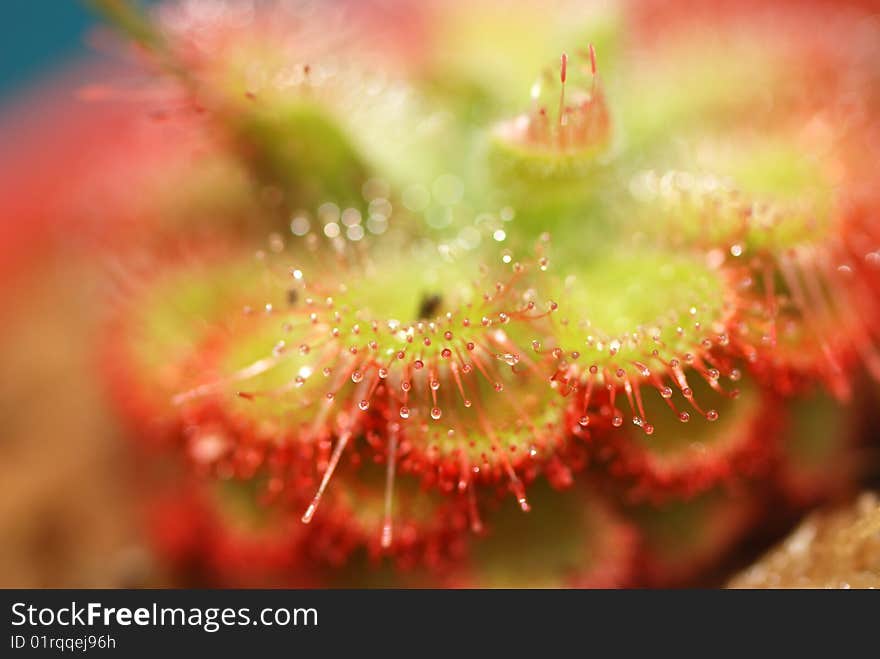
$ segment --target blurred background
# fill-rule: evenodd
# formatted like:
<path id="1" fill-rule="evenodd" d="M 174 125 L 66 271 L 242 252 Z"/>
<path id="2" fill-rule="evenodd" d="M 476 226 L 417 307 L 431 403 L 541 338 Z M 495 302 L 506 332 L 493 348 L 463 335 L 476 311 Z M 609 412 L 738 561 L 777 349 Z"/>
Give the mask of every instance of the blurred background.
<path id="1" fill-rule="evenodd" d="M 64 236 L 41 220 L 36 208 L 50 201 L 53 188 L 62 182 L 66 173 L 52 162 L 56 153 L 86 151 L 87 140 L 78 143 L 54 133 L 51 126 L 76 121 L 83 109 L 74 107 L 74 91 L 83 83 L 84 64 L 106 66 L 101 51 L 88 45 L 97 21 L 87 6 L 75 0 L 10 0 L 3 3 L 3 20 L 0 24 L 0 197 L 0 316 L 0 361 L 4 375 L 0 384 L 0 414 L 5 421 L 0 442 L 0 579 L 2 587 L 129 586 L 157 582 L 140 534 L 141 523 L 129 486 L 133 468 L 94 378 L 82 377 L 93 369 L 86 346 L 93 327 L 99 282 L 77 251 L 76 236 Z M 44 173 L 38 181 L 17 177 L 15 171 L 35 166 Z M 22 194 L 22 185 L 36 194 Z"/>
<path id="2" fill-rule="evenodd" d="M 0 98 L 5 103 L 11 102 L 15 93 L 44 77 L 57 72 L 57 67 L 68 63 L 70 59 L 87 56 L 86 38 L 94 23 L 94 15 L 80 2 L 69 0 L 55 2 L 48 0 L 8 0 L 4 5 L 4 21 L 0 29 L 3 56 L 0 62 Z"/>

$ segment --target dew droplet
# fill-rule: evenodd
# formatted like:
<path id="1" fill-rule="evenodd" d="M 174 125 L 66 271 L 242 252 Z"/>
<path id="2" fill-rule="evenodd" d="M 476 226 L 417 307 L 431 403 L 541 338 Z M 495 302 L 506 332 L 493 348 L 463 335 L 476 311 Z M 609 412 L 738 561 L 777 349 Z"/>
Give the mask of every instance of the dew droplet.
<path id="1" fill-rule="evenodd" d="M 503 362 L 512 367 L 519 363 L 519 359 L 518 355 L 511 353 L 505 353 L 496 356 Z"/>
<path id="2" fill-rule="evenodd" d="M 408 419 L 410 415 L 409 407 L 403 406 L 399 409 L 399 414 L 402 419 Z"/>
<path id="3" fill-rule="evenodd" d="M 437 420 L 441 419 L 442 413 L 439 407 L 434 407 L 431 411 L 431 415 L 432 419 Z"/>

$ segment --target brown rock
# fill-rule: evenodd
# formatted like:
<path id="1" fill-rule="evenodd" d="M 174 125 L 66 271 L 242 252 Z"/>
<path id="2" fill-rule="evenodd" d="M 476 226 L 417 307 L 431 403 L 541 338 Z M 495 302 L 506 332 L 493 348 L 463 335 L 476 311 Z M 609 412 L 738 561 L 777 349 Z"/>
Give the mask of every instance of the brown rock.
<path id="1" fill-rule="evenodd" d="M 873 493 L 862 493 L 855 502 L 844 508 L 813 513 L 783 542 L 750 567 L 732 579 L 728 586 L 735 588 L 880 588 L 880 495 Z"/>

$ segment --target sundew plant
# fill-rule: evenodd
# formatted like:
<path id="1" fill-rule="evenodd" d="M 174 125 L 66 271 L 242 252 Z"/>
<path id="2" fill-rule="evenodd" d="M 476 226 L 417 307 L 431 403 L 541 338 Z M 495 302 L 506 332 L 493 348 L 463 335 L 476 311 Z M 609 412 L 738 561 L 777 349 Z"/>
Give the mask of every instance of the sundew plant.
<path id="1" fill-rule="evenodd" d="M 146 138 L 108 146 L 109 157 L 74 175 L 81 184 L 65 210 L 95 226 L 118 267 L 98 342 L 108 393 L 156 480 L 150 528 L 165 563 L 210 585 L 517 587 L 615 587 L 714 583 L 773 514 L 791 521 L 807 508 L 854 488 L 864 471 L 858 447 L 880 369 L 880 187 L 876 167 L 880 137 L 880 26 L 859 3 L 516 2 L 324 2 L 187 0 L 139 6 L 122 0 L 95 0 L 127 74 L 95 77 L 79 94 L 99 122 L 102 103 L 121 97 Z"/>

